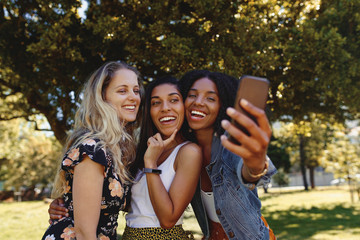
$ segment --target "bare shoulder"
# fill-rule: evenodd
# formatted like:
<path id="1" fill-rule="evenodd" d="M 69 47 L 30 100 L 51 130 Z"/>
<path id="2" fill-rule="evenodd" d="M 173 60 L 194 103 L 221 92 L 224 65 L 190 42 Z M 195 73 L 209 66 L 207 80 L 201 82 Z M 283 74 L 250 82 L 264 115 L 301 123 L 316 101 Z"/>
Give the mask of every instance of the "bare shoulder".
<path id="1" fill-rule="evenodd" d="M 180 151 L 179 149 L 179 154 L 188 156 L 189 155 L 201 155 L 201 148 L 195 143 L 191 143 L 193 142 L 189 143 L 181 147 Z"/>
<path id="2" fill-rule="evenodd" d="M 192 165 L 197 164 L 201 164 L 202 160 L 202 155 L 201 148 L 195 143 L 189 143 L 180 148 L 177 157 L 176 162 L 179 163 L 181 162 L 181 165 L 188 163 Z"/>

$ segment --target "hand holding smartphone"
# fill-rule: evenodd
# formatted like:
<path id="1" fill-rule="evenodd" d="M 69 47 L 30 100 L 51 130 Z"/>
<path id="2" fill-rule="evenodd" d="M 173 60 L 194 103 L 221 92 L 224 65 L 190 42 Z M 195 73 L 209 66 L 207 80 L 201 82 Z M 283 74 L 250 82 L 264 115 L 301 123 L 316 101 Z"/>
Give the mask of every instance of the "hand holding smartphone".
<path id="1" fill-rule="evenodd" d="M 252 104 L 258 108 L 265 109 L 269 88 L 269 82 L 266 78 L 262 78 L 248 75 L 245 75 L 240 78 L 240 81 L 234 105 L 234 108 L 238 111 L 250 117 L 253 121 L 257 123 L 256 118 L 244 110 L 240 105 L 240 100 L 245 99 Z M 244 127 L 239 124 L 233 119 L 231 121 L 233 125 L 234 125 L 250 137 L 250 133 Z M 231 135 L 229 140 L 237 144 L 241 144 L 235 140 Z"/>

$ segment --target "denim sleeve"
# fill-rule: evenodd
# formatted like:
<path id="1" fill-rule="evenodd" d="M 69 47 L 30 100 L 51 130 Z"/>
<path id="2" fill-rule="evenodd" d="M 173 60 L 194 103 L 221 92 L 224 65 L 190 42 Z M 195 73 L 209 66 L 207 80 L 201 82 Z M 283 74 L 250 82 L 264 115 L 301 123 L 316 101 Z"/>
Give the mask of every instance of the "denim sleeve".
<path id="1" fill-rule="evenodd" d="M 274 165 L 271 160 L 268 156 L 266 156 L 269 162 L 269 165 L 267 173 L 263 176 L 261 177 L 257 183 L 246 183 L 243 181 L 242 172 L 241 170 L 243 165 L 243 161 L 239 161 L 237 168 L 237 173 L 240 183 L 242 184 L 249 189 L 252 190 L 256 187 L 262 186 L 266 186 L 270 183 L 271 179 L 271 176 L 275 174 L 277 171 L 276 167 Z"/>

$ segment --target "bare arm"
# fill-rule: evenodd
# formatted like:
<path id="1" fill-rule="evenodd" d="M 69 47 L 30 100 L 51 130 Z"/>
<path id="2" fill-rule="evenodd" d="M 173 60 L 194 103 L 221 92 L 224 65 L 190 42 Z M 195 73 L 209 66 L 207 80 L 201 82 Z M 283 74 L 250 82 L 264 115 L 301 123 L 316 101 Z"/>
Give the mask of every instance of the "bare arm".
<path id="1" fill-rule="evenodd" d="M 248 117 L 232 108 L 227 108 L 227 114 L 248 130 L 251 136 L 247 135 L 226 120 L 222 120 L 222 127 L 239 142 L 242 144 L 238 145 L 231 142 L 224 136 L 221 137 L 223 146 L 232 152 L 242 157 L 244 162 L 242 170 L 242 175 L 245 180 L 249 182 L 256 182 L 260 178 L 254 178 L 249 175 L 249 171 L 254 175 L 256 175 L 263 172 L 265 167 L 267 149 L 272 132 L 267 118 L 265 112 L 261 109 L 254 106 L 250 103 L 243 99 L 241 99 L 241 106 L 258 120 L 258 125 Z"/>
<path id="2" fill-rule="evenodd" d="M 96 240 L 96 231 L 99 219 L 100 213 L 102 194 L 104 175 L 103 176 L 104 167 L 101 165 L 93 161 L 87 156 L 74 168 L 73 193 L 74 215 L 74 224 L 76 235 L 76 239 L 82 240 L 83 239 L 92 239 Z"/>
<path id="3" fill-rule="evenodd" d="M 146 174 L 150 198 L 155 212 L 160 222 L 161 227 L 166 228 L 170 228 L 174 226 L 190 202 L 194 194 L 199 178 L 202 161 L 202 156 L 200 148 L 195 143 L 191 143 L 184 146 L 179 150 L 174 166 L 176 173 L 168 193 L 166 190 L 161 180 L 159 175 L 151 173 Z M 145 167 L 152 168 L 156 168 L 157 166 L 145 160 Z"/>

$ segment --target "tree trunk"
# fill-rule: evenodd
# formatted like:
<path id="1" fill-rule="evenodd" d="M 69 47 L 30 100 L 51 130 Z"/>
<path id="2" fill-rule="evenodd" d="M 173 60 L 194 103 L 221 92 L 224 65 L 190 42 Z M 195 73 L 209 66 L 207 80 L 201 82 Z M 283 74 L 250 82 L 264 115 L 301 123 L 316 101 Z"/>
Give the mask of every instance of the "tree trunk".
<path id="1" fill-rule="evenodd" d="M 348 184 L 350 193 L 351 203 L 354 203 L 354 196 L 352 186 L 350 177 L 348 177 Z"/>
<path id="2" fill-rule="evenodd" d="M 63 116 L 61 120 L 57 117 L 57 113 L 58 111 L 54 109 L 50 106 L 45 106 L 41 104 L 41 100 L 37 95 L 36 97 L 36 93 L 35 93 L 28 95 L 27 100 L 31 107 L 32 107 L 40 111 L 47 119 L 52 131 L 53 131 L 54 135 L 59 142 L 63 145 L 65 144 L 67 136 L 67 131 L 68 129 L 66 124 L 66 120 L 68 116 L 66 112 L 62 112 Z"/>
<path id="3" fill-rule="evenodd" d="M 306 160 L 304 145 L 304 136 L 300 134 L 299 137 L 299 141 L 300 159 L 300 166 L 303 179 L 304 186 L 305 190 L 308 190 L 308 185 L 306 175 L 305 159 Z"/>
<path id="4" fill-rule="evenodd" d="M 309 167 L 310 173 L 310 179 L 311 189 L 314 189 L 315 188 L 315 184 L 314 171 L 315 168 L 313 167 Z"/>

